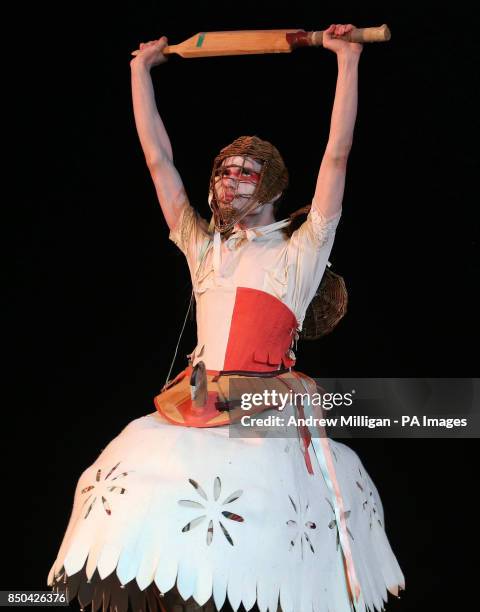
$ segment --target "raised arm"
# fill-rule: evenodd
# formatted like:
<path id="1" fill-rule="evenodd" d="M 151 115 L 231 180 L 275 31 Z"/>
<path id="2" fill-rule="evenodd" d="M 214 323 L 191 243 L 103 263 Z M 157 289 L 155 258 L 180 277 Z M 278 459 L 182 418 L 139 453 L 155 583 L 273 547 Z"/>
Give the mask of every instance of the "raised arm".
<path id="1" fill-rule="evenodd" d="M 344 191 L 347 162 L 353 139 L 353 134 L 357 111 L 358 89 L 358 64 L 362 48 L 361 44 L 345 42 L 336 38 L 350 31 L 355 26 L 350 25 L 332 25 L 324 33 L 323 46 L 336 53 L 338 65 L 338 75 L 330 128 L 329 138 L 319 171 L 313 202 L 313 206 L 328 219 L 336 215 L 341 209 Z"/>
<path id="2" fill-rule="evenodd" d="M 133 105 L 135 121 L 138 134 L 145 157 L 156 191 L 161 208 L 168 226 L 172 230 L 176 225 L 180 217 L 180 213 L 187 198 L 181 178 L 173 163 L 172 147 L 164 125 L 157 109 L 154 91 L 150 73 L 151 68 L 167 61 L 161 50 L 168 44 L 165 36 L 158 40 L 140 44 L 140 53 L 130 62 Z"/>

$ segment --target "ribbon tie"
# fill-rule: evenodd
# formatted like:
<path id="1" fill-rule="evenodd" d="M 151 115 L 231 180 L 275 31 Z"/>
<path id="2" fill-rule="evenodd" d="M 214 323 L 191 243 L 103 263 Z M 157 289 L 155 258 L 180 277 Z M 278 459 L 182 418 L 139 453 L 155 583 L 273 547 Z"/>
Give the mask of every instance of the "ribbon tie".
<path id="1" fill-rule="evenodd" d="M 317 424 L 318 435 L 317 439 L 306 426 L 303 431 L 300 427 L 299 432 L 304 444 L 304 455 L 307 471 L 313 473 L 312 465 L 307 449 L 311 445 L 316 456 L 323 476 L 331 495 L 339 538 L 345 562 L 346 573 L 355 609 L 359 601 L 361 590 L 353 559 L 346 522 L 347 513 L 344 505 L 344 501 L 337 478 L 329 440 L 323 426 Z M 318 419 L 324 416 L 321 408 L 311 403 L 310 398 L 311 389 L 307 383 L 308 377 L 296 371 L 292 371 L 293 376 L 300 380 L 306 391 L 307 400 L 305 408 L 308 414 Z"/>
<path id="2" fill-rule="evenodd" d="M 247 242 L 251 242 L 255 240 L 269 239 L 271 233 L 275 232 L 285 227 L 291 222 L 288 218 L 265 226 L 243 229 L 236 227 L 231 235 L 225 241 L 226 248 L 232 252 Z M 214 268 L 217 274 L 220 274 L 221 260 L 221 234 L 215 230 L 213 241 L 213 248 L 214 254 L 213 258 Z"/>
<path id="3" fill-rule="evenodd" d="M 247 229 L 238 229 L 233 232 L 225 242 L 226 245 L 229 250 L 234 250 L 240 246 L 246 241 L 250 242 L 255 239 L 263 235 L 263 233 L 260 229 L 254 228 L 249 228 Z"/>

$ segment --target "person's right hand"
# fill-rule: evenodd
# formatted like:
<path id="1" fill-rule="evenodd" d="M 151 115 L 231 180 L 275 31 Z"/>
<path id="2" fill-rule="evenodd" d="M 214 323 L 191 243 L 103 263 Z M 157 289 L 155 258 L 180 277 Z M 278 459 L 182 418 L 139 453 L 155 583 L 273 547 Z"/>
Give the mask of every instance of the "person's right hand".
<path id="1" fill-rule="evenodd" d="M 157 40 L 151 41 L 144 43 L 140 43 L 139 49 L 131 53 L 135 56 L 131 61 L 131 64 L 140 62 L 149 68 L 164 63 L 168 60 L 168 57 L 163 54 L 163 50 L 168 44 L 167 37 L 163 36 Z"/>

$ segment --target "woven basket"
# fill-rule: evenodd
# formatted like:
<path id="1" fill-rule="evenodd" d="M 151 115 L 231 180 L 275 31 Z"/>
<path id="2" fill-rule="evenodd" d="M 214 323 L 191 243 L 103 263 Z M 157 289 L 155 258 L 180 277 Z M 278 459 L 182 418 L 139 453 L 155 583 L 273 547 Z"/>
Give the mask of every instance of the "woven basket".
<path id="1" fill-rule="evenodd" d="M 348 295 L 343 277 L 336 274 L 327 267 L 320 284 L 315 295 L 307 309 L 302 329 L 299 335 L 302 340 L 316 340 L 329 333 L 333 330 L 346 313 L 348 299 Z"/>

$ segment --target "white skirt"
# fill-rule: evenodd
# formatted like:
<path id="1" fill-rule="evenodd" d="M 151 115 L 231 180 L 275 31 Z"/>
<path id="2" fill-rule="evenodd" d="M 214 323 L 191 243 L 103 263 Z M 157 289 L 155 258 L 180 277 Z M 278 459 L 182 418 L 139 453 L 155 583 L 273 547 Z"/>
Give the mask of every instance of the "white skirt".
<path id="1" fill-rule="evenodd" d="M 352 611 L 332 495 L 320 468 L 318 439 L 311 454 L 314 475 L 307 472 L 300 440 L 292 437 L 230 438 L 228 427 L 194 428 L 172 425 L 156 412 L 131 421 L 79 478 L 70 519 L 60 550 L 47 578 L 50 586 L 73 575 L 104 580 L 115 576 L 128 594 L 130 588 L 142 591 L 154 583 L 162 594 L 176 588 L 184 600 L 192 598 L 201 606 L 212 599 L 217 610 L 227 601 L 235 611 L 242 604 L 247 611 L 256 604 L 261 612 L 296 612 L 348 612 Z M 330 440 L 330 447 L 342 496 L 351 551 L 361 593 L 355 610 L 383 609 L 388 590 L 395 595 L 404 585 L 404 577 L 386 537 L 383 510 L 377 490 L 355 452 L 343 444 Z"/>

